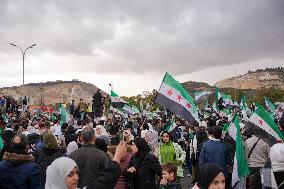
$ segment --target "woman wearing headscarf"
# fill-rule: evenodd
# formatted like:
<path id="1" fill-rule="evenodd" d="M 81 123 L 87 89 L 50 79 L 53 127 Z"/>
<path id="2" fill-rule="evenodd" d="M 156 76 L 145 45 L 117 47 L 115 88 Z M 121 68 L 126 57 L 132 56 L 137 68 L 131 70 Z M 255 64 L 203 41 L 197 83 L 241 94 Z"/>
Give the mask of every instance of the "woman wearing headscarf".
<path id="1" fill-rule="evenodd" d="M 53 161 L 53 163 L 49 166 L 48 167 L 46 171 L 46 178 L 45 189 L 76 189 L 77 187 L 78 182 L 79 178 L 78 173 L 78 169 L 77 165 L 75 161 L 69 158 L 65 157 L 61 157 Z"/>
<path id="2" fill-rule="evenodd" d="M 184 163 L 186 156 L 186 152 L 182 150 L 181 146 L 179 144 L 172 142 L 171 137 L 169 132 L 165 131 L 162 134 L 162 142 L 160 145 L 159 159 L 162 165 L 167 163 L 170 162 L 175 163 L 178 167 L 177 173 L 177 177 L 183 177 L 183 171 L 182 164 Z"/>
<path id="3" fill-rule="evenodd" d="M 0 188 L 11 188 L 32 189 L 40 189 L 41 187 L 38 165 L 34 161 L 34 157 L 27 153 L 27 137 L 22 134 L 17 134 L 12 140 L 11 146 L 4 154 L 3 161 L 0 162 Z"/>
<path id="4" fill-rule="evenodd" d="M 132 157 L 129 163 L 128 167 L 127 172 L 131 174 L 129 178 L 133 177 L 132 183 L 127 182 L 130 185 L 129 188 L 142 189 L 154 189 L 158 186 L 156 186 L 156 181 L 155 179 L 156 175 L 160 176 L 162 175 L 161 166 L 158 160 L 155 156 L 150 153 L 151 150 L 147 142 L 142 138 L 136 138 L 132 143 L 131 148 L 133 156 Z"/>
<path id="5" fill-rule="evenodd" d="M 97 125 L 95 130 L 96 130 L 95 134 L 97 138 L 101 138 L 101 139 L 105 140 L 105 142 L 109 145 L 111 140 L 109 135 L 106 130 L 104 126 L 100 125 Z"/>
<path id="6" fill-rule="evenodd" d="M 144 137 L 146 141 L 149 145 L 151 149 L 151 153 L 157 157 L 159 156 L 159 149 L 158 136 L 158 132 L 153 130 L 147 130 L 145 134 L 145 137 Z"/>
<path id="7" fill-rule="evenodd" d="M 200 167 L 200 171 L 198 181 L 194 186 L 192 189 L 225 189 L 225 178 L 223 168 L 219 165 L 215 163 L 207 163 L 209 164 L 204 164 L 204 165 Z"/>

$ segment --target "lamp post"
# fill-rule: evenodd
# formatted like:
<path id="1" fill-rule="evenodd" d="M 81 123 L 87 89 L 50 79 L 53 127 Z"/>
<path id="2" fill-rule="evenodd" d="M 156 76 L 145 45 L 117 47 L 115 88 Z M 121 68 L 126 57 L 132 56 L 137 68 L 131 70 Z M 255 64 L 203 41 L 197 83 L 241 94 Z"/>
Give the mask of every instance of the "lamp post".
<path id="1" fill-rule="evenodd" d="M 35 46 L 37 45 L 35 44 L 28 46 L 24 51 L 22 48 L 15 44 L 11 43 L 9 44 L 13 46 L 14 46 L 20 49 L 21 52 L 23 57 L 22 56 L 23 60 L 23 86 L 24 84 L 24 67 L 25 55 L 27 50 L 34 47 Z"/>

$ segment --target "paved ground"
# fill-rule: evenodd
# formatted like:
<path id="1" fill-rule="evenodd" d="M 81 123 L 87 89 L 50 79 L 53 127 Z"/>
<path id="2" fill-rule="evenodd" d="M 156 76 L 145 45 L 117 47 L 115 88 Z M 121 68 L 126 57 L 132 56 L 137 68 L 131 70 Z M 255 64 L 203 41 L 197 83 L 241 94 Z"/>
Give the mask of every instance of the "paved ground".
<path id="1" fill-rule="evenodd" d="M 193 185 L 191 181 L 191 177 L 187 177 L 186 174 L 187 176 L 188 171 L 186 168 L 184 172 L 185 177 L 180 179 L 182 180 L 180 181 L 181 183 L 182 189 L 190 189 L 194 186 Z"/>

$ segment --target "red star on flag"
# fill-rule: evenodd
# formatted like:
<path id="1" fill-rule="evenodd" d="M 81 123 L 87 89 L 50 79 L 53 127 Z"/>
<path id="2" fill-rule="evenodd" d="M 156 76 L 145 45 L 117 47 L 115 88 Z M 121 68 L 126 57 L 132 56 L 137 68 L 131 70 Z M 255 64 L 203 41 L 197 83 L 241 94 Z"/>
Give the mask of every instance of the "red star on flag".
<path id="1" fill-rule="evenodd" d="M 181 95 L 177 95 L 177 100 L 180 102 L 182 99 Z"/>
<path id="2" fill-rule="evenodd" d="M 185 105 L 189 108 L 192 108 L 190 104 L 188 103 Z"/>
<path id="3" fill-rule="evenodd" d="M 263 125 L 263 121 L 261 120 L 259 120 L 259 124 L 262 125 Z"/>
<path id="4" fill-rule="evenodd" d="M 171 89 L 167 91 L 167 95 L 170 96 L 173 94 L 172 89 Z"/>

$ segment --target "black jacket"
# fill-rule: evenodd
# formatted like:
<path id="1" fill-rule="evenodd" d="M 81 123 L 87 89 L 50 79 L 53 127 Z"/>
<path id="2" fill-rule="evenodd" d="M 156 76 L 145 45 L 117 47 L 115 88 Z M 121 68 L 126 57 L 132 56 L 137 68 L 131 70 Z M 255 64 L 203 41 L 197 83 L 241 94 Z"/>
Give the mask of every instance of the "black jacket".
<path id="1" fill-rule="evenodd" d="M 33 155 L 35 159 L 35 163 L 37 163 L 39 167 L 39 170 L 41 182 L 43 186 L 44 187 L 46 180 L 46 170 L 49 165 L 51 165 L 54 160 L 60 157 L 62 157 L 64 156 L 64 152 L 62 150 L 58 149 L 48 149 L 42 148 L 44 149 L 40 149 L 36 151 L 35 151 Z"/>
<path id="2" fill-rule="evenodd" d="M 181 185 L 179 183 L 175 182 L 174 183 L 166 184 L 168 185 L 163 185 L 160 187 L 158 188 L 163 189 L 181 189 Z"/>
<path id="3" fill-rule="evenodd" d="M 79 168 L 79 180 L 78 187 L 81 188 L 87 186 L 88 189 L 113 189 L 120 175 L 120 169 L 119 165 L 108 157 L 106 153 L 96 148 L 95 145 L 89 144 L 84 144 L 81 148 L 75 151 L 68 156 L 74 160 L 77 164 Z"/>
<path id="4" fill-rule="evenodd" d="M 156 181 L 155 179 L 156 175 L 161 176 L 162 174 L 161 166 L 157 158 L 153 155 L 149 153 L 148 152 L 144 159 L 138 167 L 135 167 L 136 162 L 135 160 L 135 156 L 132 156 L 128 167 L 134 167 L 136 168 L 136 172 L 133 175 L 133 187 L 136 189 L 155 189 L 157 188 Z"/>

